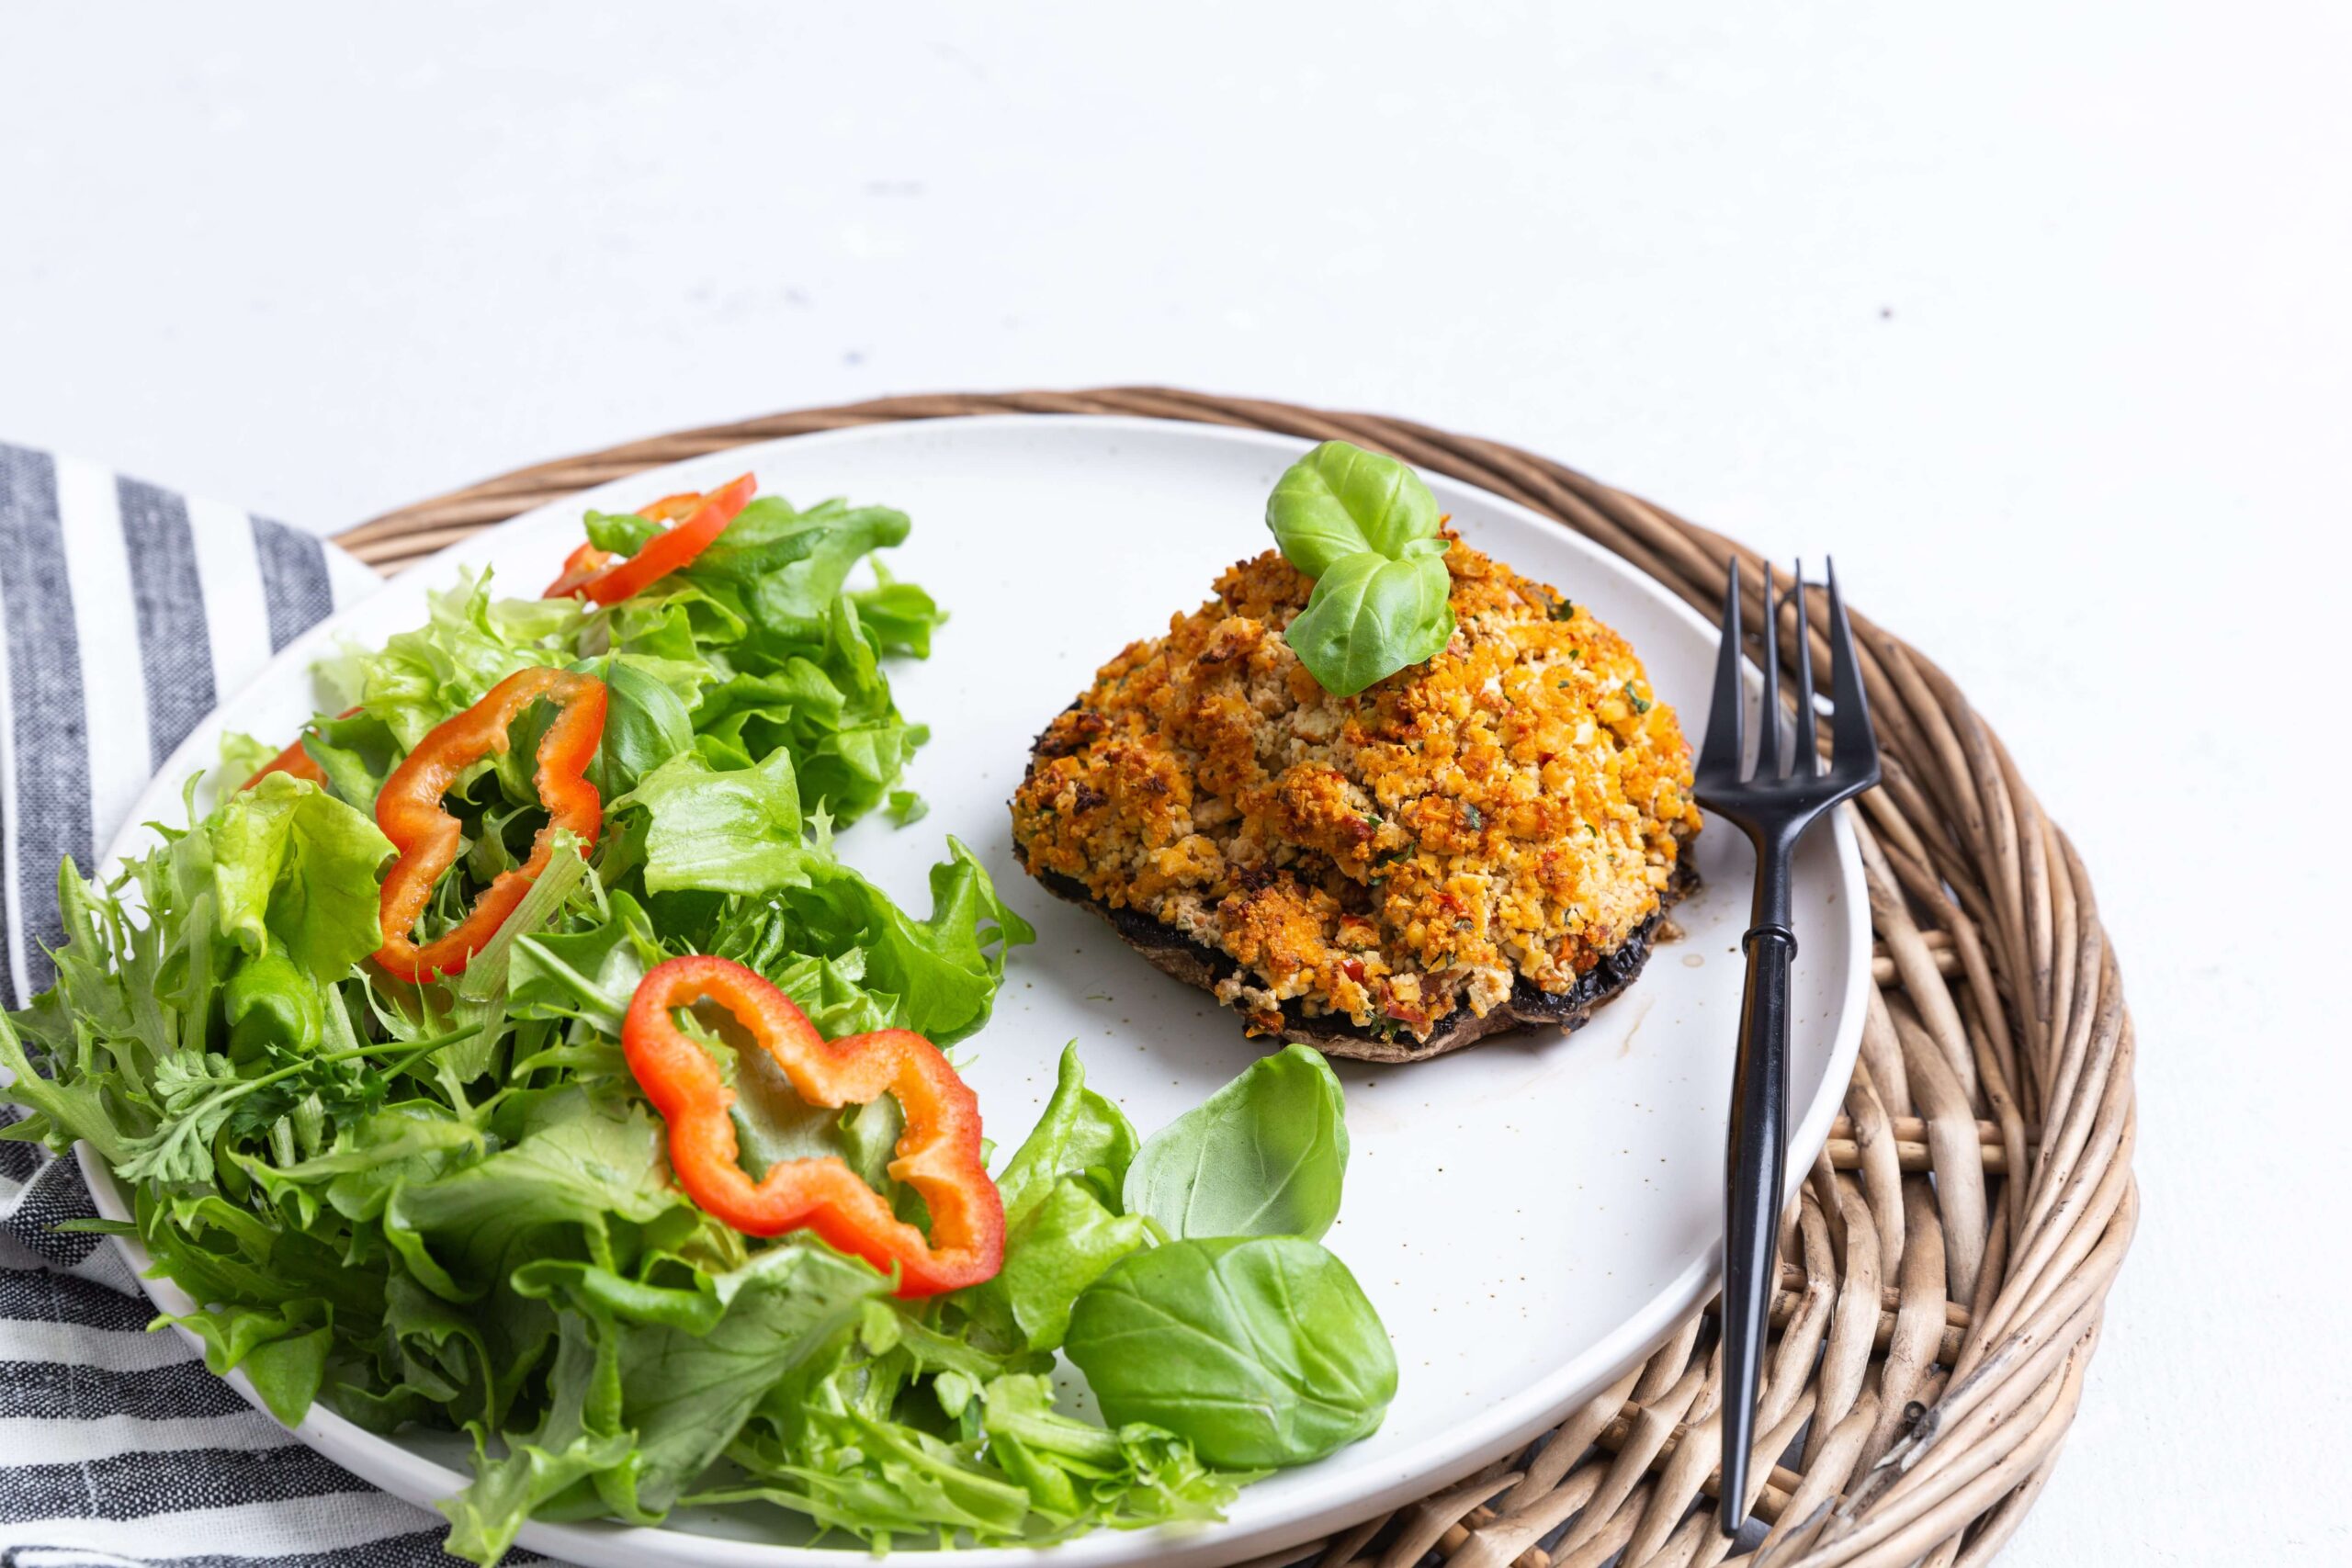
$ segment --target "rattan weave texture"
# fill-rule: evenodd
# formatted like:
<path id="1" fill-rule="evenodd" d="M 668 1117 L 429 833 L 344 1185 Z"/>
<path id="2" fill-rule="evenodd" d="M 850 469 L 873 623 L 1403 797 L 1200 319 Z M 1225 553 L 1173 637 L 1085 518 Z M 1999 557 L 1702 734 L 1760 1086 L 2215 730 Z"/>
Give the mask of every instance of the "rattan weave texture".
<path id="1" fill-rule="evenodd" d="M 1829 1145 L 1783 1223 L 1782 1275 L 1753 1475 L 1769 1537 L 1744 1555 L 1713 1528 L 1721 1376 L 1710 1306 L 1637 1369 L 1526 1450 L 1308 1553 L 1317 1562 L 1400 1568 L 1431 1558 L 1456 1568 L 1677 1565 L 1979 1564 L 2008 1540 L 2051 1473 L 2081 1394 L 2103 1307 L 2136 1224 L 2132 1024 L 2086 870 L 1995 736 L 1941 670 L 1860 615 L 1854 617 L 1887 773 L 1858 812 L 1877 943 L 1861 1057 Z M 1390 418 L 1148 387 L 1076 391 L 901 397 L 683 432 L 515 472 L 379 517 L 343 535 L 342 544 L 387 572 L 534 506 L 641 469 L 751 442 L 854 424 L 980 413 L 1126 414 L 1245 426 L 1372 446 L 1522 502 L 1614 550 L 1714 617 L 1731 555 L 1756 572 L 1756 555 L 1668 511 L 1518 448 Z M 1822 596 L 1814 595 L 1815 668 L 1827 668 Z M 1781 646 L 1794 658 L 1794 610 L 1782 605 Z"/>

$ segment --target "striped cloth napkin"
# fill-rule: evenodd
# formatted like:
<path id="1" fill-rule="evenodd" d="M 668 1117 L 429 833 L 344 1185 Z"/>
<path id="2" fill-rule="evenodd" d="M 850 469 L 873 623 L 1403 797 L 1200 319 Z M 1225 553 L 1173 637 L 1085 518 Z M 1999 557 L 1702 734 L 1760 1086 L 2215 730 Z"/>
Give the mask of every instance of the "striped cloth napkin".
<path id="1" fill-rule="evenodd" d="M 149 780 L 215 704 L 255 677 L 275 652 L 331 612 L 372 592 L 379 580 L 358 561 L 292 527 L 39 451 L 0 445 L 0 1001 L 14 1009 L 50 984 L 49 949 L 62 941 L 55 886 L 61 858 L 92 869 Z M 395 1568 L 446 1563 L 438 1518 L 376 1490 L 304 1448 L 211 1375 L 178 1335 L 143 1332 L 153 1312 L 116 1250 L 91 1235 L 53 1231 L 58 1222 L 96 1213 L 77 1170 L 30 1144 L 0 1141 L 0 1568 Z"/>

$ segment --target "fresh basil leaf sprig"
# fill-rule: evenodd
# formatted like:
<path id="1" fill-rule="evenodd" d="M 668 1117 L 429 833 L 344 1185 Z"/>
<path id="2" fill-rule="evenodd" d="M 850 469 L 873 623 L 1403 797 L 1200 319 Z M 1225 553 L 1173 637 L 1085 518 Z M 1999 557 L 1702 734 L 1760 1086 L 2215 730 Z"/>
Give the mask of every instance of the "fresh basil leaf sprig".
<path id="1" fill-rule="evenodd" d="M 1003 1274 L 964 1295 L 977 1321 L 1028 1351 L 1062 1348 L 1119 1429 L 1170 1431 L 1209 1465 L 1247 1472 L 1308 1462 L 1377 1428 L 1396 1386 L 1396 1359 L 1378 1314 L 1343 1263 L 1320 1244 L 1339 1208 L 1349 1148 L 1341 1083 L 1320 1055 L 1295 1044 L 1261 1060 L 1141 1145 L 1114 1105 L 1086 1089 L 1074 1053 L 1066 1053 L 1057 1091 L 1035 1132 L 999 1178 L 1012 1234 Z M 994 1327 L 998 1297 L 1009 1307 L 1012 1329 Z"/>
<path id="2" fill-rule="evenodd" d="M 1124 1199 L 1128 1213 L 1148 1214 L 1173 1238 L 1287 1235 L 1319 1240 L 1337 1217 L 1349 1151 L 1342 1086 L 1322 1055 L 1295 1043 L 1254 1063 L 1238 1077 L 1146 1142 L 1125 1174 Z"/>
<path id="3" fill-rule="evenodd" d="M 1128 1255 L 1077 1299 L 1065 1345 L 1110 1420 L 1161 1427 L 1187 1438 L 1204 1463 L 1238 1471 L 1309 1463 L 1377 1429 L 1397 1388 L 1395 1350 L 1377 1314 L 1345 1264 L 1316 1242 L 1300 1237 L 1254 1236 L 1184 1241 Z"/>
<path id="4" fill-rule="evenodd" d="M 1286 559 L 1316 581 L 1307 607 L 1290 624 L 1285 638 L 1311 674 L 1333 695 L 1349 696 L 1442 650 L 1454 629 L 1438 504 L 1424 481 L 1407 464 L 1339 440 L 1319 444 L 1285 471 L 1268 498 L 1266 521 Z"/>

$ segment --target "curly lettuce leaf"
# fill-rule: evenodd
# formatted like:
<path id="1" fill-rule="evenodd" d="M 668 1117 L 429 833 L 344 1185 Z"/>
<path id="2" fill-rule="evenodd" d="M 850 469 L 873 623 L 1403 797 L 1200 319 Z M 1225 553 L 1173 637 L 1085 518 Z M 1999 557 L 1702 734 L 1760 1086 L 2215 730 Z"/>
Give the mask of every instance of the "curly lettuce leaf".
<path id="1" fill-rule="evenodd" d="M 931 871 L 932 914 L 919 920 L 832 854 L 829 840 L 803 839 L 804 820 L 790 760 L 780 748 L 751 769 L 719 769 L 691 751 L 670 760 L 614 809 L 642 812 L 646 818 L 644 883 L 655 894 L 691 891 L 727 894 L 759 902 L 737 912 L 711 952 L 785 951 L 841 962 L 855 957 L 855 975 L 839 968 L 822 980 L 854 979 L 857 987 L 883 1001 L 892 1023 L 919 1031 L 943 1045 L 963 1038 L 987 1021 L 1009 948 L 1034 941 L 1035 931 L 1000 898 L 984 867 L 961 842 L 949 839 L 949 858 Z"/>
<path id="2" fill-rule="evenodd" d="M 876 563 L 877 587 L 852 592 L 848 596 L 857 608 L 860 622 L 886 653 L 903 653 L 922 660 L 930 658 L 932 633 L 949 618 L 928 592 L 916 584 L 894 580 Z"/>
<path id="3" fill-rule="evenodd" d="M 928 656 L 931 633 L 944 617 L 923 590 L 894 580 L 876 562 L 874 587 L 850 591 L 846 581 L 860 562 L 907 536 L 908 520 L 898 512 L 831 501 L 803 512 L 771 495 L 752 502 L 696 559 L 610 612 L 610 647 L 629 658 L 664 660 L 695 688 L 682 691 L 700 749 L 722 766 L 746 769 L 779 748 L 788 751 L 806 800 L 849 822 L 883 805 L 926 732 L 899 714 L 878 659 L 887 652 Z M 591 513 L 586 520 L 590 542 L 618 554 L 634 554 L 660 527 L 634 514 Z"/>
<path id="4" fill-rule="evenodd" d="M 734 587 L 756 626 L 779 641 L 816 640 L 840 601 L 849 571 L 876 549 L 903 543 L 910 527 L 905 513 L 883 507 L 851 507 L 840 500 L 828 501 L 802 513 L 780 498 L 770 496 L 752 502 L 685 573 L 694 581 Z"/>
<path id="5" fill-rule="evenodd" d="M 234 1306 L 156 1320 L 189 1328 L 202 1342 L 207 1368 L 218 1376 L 242 1367 L 272 1414 L 289 1426 L 300 1422 L 322 1383 L 333 1342 L 333 1308 L 330 1303 L 315 1297 L 291 1300 L 275 1308 Z"/>
<path id="6" fill-rule="evenodd" d="M 311 784 L 284 773 L 273 773 L 225 801 L 208 826 L 220 930 L 249 953 L 259 954 L 279 945 L 297 963 L 316 976 L 339 976 L 382 943 L 376 870 L 395 850 L 371 818 Z"/>
<path id="7" fill-rule="evenodd" d="M 227 730 L 222 733 L 220 744 L 220 758 L 214 776 L 223 790 L 236 788 L 277 757 L 277 750 L 254 737 L 240 731 Z"/>
<path id="8" fill-rule="evenodd" d="M 648 890 L 656 894 L 682 889 L 752 895 L 766 894 L 806 879 L 811 854 L 801 840 L 803 818 L 792 758 L 780 748 L 752 768 L 715 769 L 695 751 L 682 751 L 660 766 L 629 795 L 613 803 L 612 811 L 640 810 L 647 818 L 644 878 Z"/>
<path id="9" fill-rule="evenodd" d="M 1000 898 L 985 869 L 965 845 L 950 837 L 948 859 L 933 866 L 929 877 L 933 912 L 919 921 L 863 876 L 836 862 L 812 876 L 808 886 L 787 890 L 783 897 L 820 951 L 863 952 L 865 988 L 893 998 L 904 1025 L 944 1045 L 966 1038 L 988 1021 L 1009 949 L 1035 941 L 1034 929 Z"/>
<path id="10" fill-rule="evenodd" d="M 201 1053 L 209 1043 L 218 994 L 240 951 L 223 937 L 216 917 L 211 840 L 206 832 L 165 830 L 164 843 L 130 865 L 117 888 L 101 888 L 85 880 L 69 858 L 58 870 L 58 902 L 66 941 L 51 953 L 56 983 L 0 1027 L 0 1063 L 11 1080 L 0 1092 L 33 1111 L 0 1136 L 42 1140 L 62 1152 L 75 1139 L 85 1140 L 115 1163 L 154 1129 L 163 1113 L 152 1085 L 161 1064 L 183 1053 Z M 148 917 L 141 924 L 125 908 L 124 883 L 133 888 Z"/>
<path id="11" fill-rule="evenodd" d="M 435 727 L 477 702 L 496 683 L 518 669 L 535 665 L 567 665 L 574 660 L 585 613 L 579 601 L 492 597 L 490 574 L 464 570 L 452 587 L 429 592 L 427 625 L 392 637 L 375 653 L 349 647 L 322 661 L 318 671 L 322 682 L 336 698 L 334 708 L 359 706 L 389 728 L 403 750 L 412 749 Z"/>
<path id="12" fill-rule="evenodd" d="M 1043 1352 L 1057 1348 L 1067 1331 L 1072 1301 L 1121 1258 L 1159 1238 L 1150 1220 L 1122 1212 L 1123 1187 L 1138 1149 L 1137 1133 L 1116 1105 L 1087 1085 L 1074 1041 L 1061 1054 L 1055 1090 L 1031 1132 L 997 1176 L 1008 1232 L 1005 1263 L 998 1276 L 949 1299 L 992 1343 Z"/>

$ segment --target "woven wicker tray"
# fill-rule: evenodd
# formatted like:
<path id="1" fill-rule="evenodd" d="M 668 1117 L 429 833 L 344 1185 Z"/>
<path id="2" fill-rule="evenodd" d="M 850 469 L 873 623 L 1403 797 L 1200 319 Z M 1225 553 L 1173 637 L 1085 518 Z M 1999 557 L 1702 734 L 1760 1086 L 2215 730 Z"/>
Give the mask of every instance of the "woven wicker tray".
<path id="1" fill-rule="evenodd" d="M 1939 668 L 1859 615 L 1854 619 L 1887 774 L 1857 813 L 1877 945 L 1861 1056 L 1830 1142 L 1783 1224 L 1781 1284 L 1758 1430 L 1754 1506 L 1771 1532 L 1747 1555 L 1714 1531 L 1708 1502 L 1718 1481 L 1720 1370 L 1711 1303 L 1642 1366 L 1526 1450 L 1433 1496 L 1315 1547 L 1270 1559 L 1399 1568 L 1430 1558 L 1457 1568 L 1634 1565 L 1979 1563 L 2008 1540 L 2051 1473 L 2080 1396 L 2107 1294 L 2134 1232 L 2132 1028 L 2086 871 L 1994 735 Z M 806 411 L 664 436 L 523 470 L 381 516 L 342 536 L 343 545 L 387 572 L 535 506 L 639 470 L 755 441 L 854 424 L 1001 412 L 1147 415 L 1357 441 L 1513 499 L 1613 549 L 1715 619 L 1730 555 L 1758 570 L 1754 554 L 1658 507 L 1520 449 L 1388 418 L 1154 389 L 912 397 Z M 1783 605 L 1782 646 L 1794 653 L 1794 610 Z M 1815 661 L 1826 668 L 1825 626 L 1816 619 Z"/>

